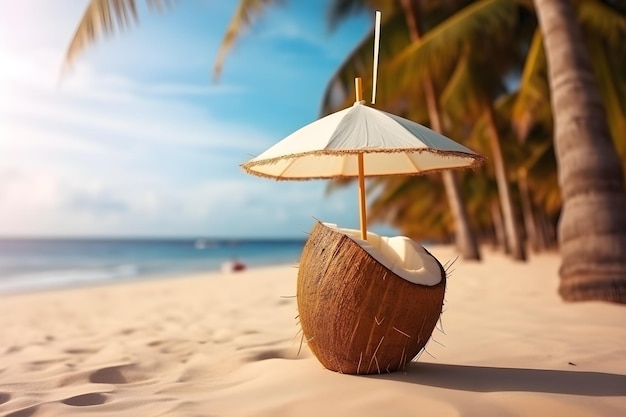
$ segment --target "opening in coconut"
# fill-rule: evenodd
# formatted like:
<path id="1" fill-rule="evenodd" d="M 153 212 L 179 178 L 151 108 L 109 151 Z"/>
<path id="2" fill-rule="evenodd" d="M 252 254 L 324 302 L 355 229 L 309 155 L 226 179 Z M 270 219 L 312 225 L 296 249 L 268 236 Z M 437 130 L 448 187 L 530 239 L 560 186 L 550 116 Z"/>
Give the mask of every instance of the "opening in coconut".
<path id="1" fill-rule="evenodd" d="M 430 286 L 437 285 L 442 279 L 440 266 L 436 259 L 419 244 L 405 236 L 385 237 L 371 232 L 367 233 L 367 241 L 361 239 L 360 230 L 340 228 L 335 224 L 323 223 L 323 225 L 345 235 L 360 246 L 376 260 L 399 277 L 415 284 Z"/>

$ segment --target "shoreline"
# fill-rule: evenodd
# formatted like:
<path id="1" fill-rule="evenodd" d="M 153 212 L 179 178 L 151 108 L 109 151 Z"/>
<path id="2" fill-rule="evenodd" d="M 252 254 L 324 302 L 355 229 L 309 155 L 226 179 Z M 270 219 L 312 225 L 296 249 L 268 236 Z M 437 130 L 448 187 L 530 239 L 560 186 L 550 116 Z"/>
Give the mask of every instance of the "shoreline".
<path id="1" fill-rule="evenodd" d="M 227 273 L 222 271 L 221 265 L 203 268 L 194 268 L 179 270 L 164 270 L 154 271 L 132 275 L 108 276 L 102 278 L 80 279 L 72 281 L 71 279 L 44 279 L 45 283 L 34 283 L 27 278 L 24 284 L 17 283 L 13 288 L 2 281 L 3 279 L 17 281 L 24 277 L 22 275 L 4 277 L 0 277 L 0 298 L 14 295 L 27 294 L 33 292 L 39 292 L 61 290 L 69 290 L 75 288 L 88 288 L 96 286 L 100 286 L 131 283 L 142 281 L 159 280 L 174 280 L 191 276 L 206 275 L 217 275 Z M 285 266 L 293 266 L 298 264 L 299 260 L 298 259 L 291 261 L 276 261 L 265 263 L 254 262 L 251 264 L 244 263 L 247 270 L 254 270 L 260 268 L 279 268 Z M 34 275 L 65 276 L 69 273 L 73 275 L 79 275 L 81 270 L 63 270 L 59 271 L 49 270 Z M 230 272 L 235 274 L 240 272 Z"/>
<path id="2" fill-rule="evenodd" d="M 301 350 L 297 324 L 296 285 L 297 269 L 290 265 L 257 267 L 238 273 L 203 273 L 158 280 L 148 280 L 2 296 L 0 325 L 3 329 L 0 347 L 0 415 L 68 416 L 89 414 L 107 416 L 177 416 L 376 415 L 499 416 L 552 415 L 617 417 L 626 414 L 626 306 L 600 302 L 564 303 L 556 293 L 559 258 L 552 254 L 534 256 L 528 264 L 516 263 L 486 249 L 483 263 L 457 261 L 449 279 L 442 319 L 423 355 L 403 372 L 369 376 L 342 375 L 323 368 L 303 343 Z M 451 247 L 428 247 L 443 264 L 457 256 Z"/>
<path id="3" fill-rule="evenodd" d="M 295 262 L 299 259 L 304 242 L 299 240 L 271 239 L 254 239 L 233 241 L 172 239 L 166 240 L 138 239 L 23 239 L 19 241 L 0 239 L 0 293 L 13 293 L 46 288 L 80 286 L 84 284 L 152 278 L 160 279 L 194 273 L 219 272 L 226 262 L 237 260 L 244 263 L 247 267 L 274 265 Z"/>
<path id="4" fill-rule="evenodd" d="M 163 281 L 185 279 L 195 279 L 208 276 L 217 275 L 238 275 L 242 271 L 232 272 L 224 272 L 220 269 L 212 268 L 210 269 L 202 269 L 179 272 L 174 271 L 168 272 L 159 272 L 123 277 L 117 277 L 91 280 L 87 280 L 79 282 L 70 282 L 53 285 L 43 286 L 38 286 L 34 285 L 22 290 L 3 290 L 0 283 L 0 299 L 8 297 L 37 293 L 56 291 L 66 291 L 95 288 L 102 286 L 121 285 L 132 284 L 147 281 Z M 297 267 L 298 261 L 292 262 L 280 262 L 250 266 L 246 266 L 244 271 L 254 271 L 258 269 L 262 270 L 269 268 Z"/>

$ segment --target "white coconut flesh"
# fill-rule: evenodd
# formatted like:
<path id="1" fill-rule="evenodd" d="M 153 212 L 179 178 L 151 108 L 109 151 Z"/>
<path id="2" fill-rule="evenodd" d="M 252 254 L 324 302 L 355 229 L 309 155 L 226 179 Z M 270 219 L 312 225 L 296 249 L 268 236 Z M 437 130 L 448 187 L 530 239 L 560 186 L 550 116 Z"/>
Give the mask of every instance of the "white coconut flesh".
<path id="1" fill-rule="evenodd" d="M 336 224 L 322 223 L 327 227 L 345 235 L 360 246 L 376 260 L 396 275 L 412 283 L 429 286 L 437 285 L 442 280 L 440 266 L 434 257 L 427 252 L 422 246 L 405 236 L 385 237 L 371 232 L 367 232 L 367 241 L 361 239 L 361 231 L 353 229 L 339 228 Z"/>

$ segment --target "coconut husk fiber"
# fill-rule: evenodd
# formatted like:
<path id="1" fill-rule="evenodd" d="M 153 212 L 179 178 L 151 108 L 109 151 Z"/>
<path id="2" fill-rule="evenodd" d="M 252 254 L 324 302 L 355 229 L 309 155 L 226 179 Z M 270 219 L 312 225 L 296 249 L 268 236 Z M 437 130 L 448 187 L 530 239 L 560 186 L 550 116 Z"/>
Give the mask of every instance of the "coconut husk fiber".
<path id="1" fill-rule="evenodd" d="M 446 282 L 444 269 L 438 261 L 441 271 L 441 281 L 433 286 L 415 284 L 399 277 L 375 259 L 350 237 L 318 222 L 314 227 L 304 247 L 300 262 L 297 287 L 297 300 L 301 327 L 308 346 L 324 367 L 334 371 L 349 374 L 372 374 L 401 370 L 424 348 L 432 333 L 442 310 Z"/>

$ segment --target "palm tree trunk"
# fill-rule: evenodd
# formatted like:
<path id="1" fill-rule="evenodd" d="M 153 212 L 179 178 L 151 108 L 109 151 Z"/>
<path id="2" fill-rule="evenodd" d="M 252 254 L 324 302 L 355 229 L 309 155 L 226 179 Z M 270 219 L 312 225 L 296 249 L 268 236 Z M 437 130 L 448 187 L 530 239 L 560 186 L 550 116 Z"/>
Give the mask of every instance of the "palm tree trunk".
<path id="1" fill-rule="evenodd" d="M 510 251 L 507 244 L 502 217 L 500 209 L 500 206 L 496 200 L 492 200 L 490 206 L 494 229 L 498 246 L 502 248 L 503 252 L 507 254 L 511 252 Z"/>
<path id="2" fill-rule="evenodd" d="M 447 197 L 452 214 L 455 221 L 455 236 L 456 246 L 463 259 L 468 260 L 479 260 L 481 259 L 476 237 L 469 224 L 469 219 L 462 199 L 458 180 L 454 173 L 450 171 L 444 171 L 442 174 Z M 431 77 L 425 77 L 423 84 L 431 128 L 438 133 L 443 133 L 440 113 L 435 94 L 433 83 Z M 402 0 L 402 5 L 412 41 L 419 41 L 420 37 L 419 29 L 417 23 L 410 0 Z"/>
<path id="3" fill-rule="evenodd" d="M 566 300 L 601 300 L 626 303 L 626 214 L 626 194 L 621 166 L 611 138 L 600 94 L 593 75 L 571 0 L 534 0 L 536 11 L 543 36 L 548 66 L 555 131 L 554 138 L 561 194 L 563 202 L 558 234 L 562 263 L 560 269 L 560 296 Z"/>
<path id="4" fill-rule="evenodd" d="M 544 251 L 548 249 L 553 245 L 549 238 L 548 227 L 544 224 L 544 220 L 542 218 L 542 214 L 541 209 L 535 206 L 535 209 L 533 213 L 534 228 L 536 232 L 537 241 L 538 247 L 540 251 Z"/>
<path id="5" fill-rule="evenodd" d="M 556 245 L 556 240 L 555 229 L 553 223 L 548 216 L 544 211 L 539 211 L 537 214 L 538 225 L 543 240 L 543 244 L 545 248 L 554 248 Z"/>
<path id="6" fill-rule="evenodd" d="M 444 171 L 442 175 L 447 197 L 455 222 L 455 241 L 457 249 L 460 253 L 463 259 L 468 260 L 480 260 L 481 257 L 474 231 L 470 228 L 467 212 L 463 203 L 459 187 L 458 180 L 454 173 L 450 171 Z"/>
<path id="7" fill-rule="evenodd" d="M 490 102 L 486 102 L 486 107 L 488 124 L 490 147 L 492 151 L 497 185 L 501 203 L 505 229 L 507 245 L 514 260 L 526 261 L 526 255 L 516 220 L 504 163 L 500 142 L 500 138 L 497 130 L 494 111 L 493 107 Z"/>
<path id="8" fill-rule="evenodd" d="M 537 252 L 543 249 L 536 226 L 536 223 L 533 212 L 532 201 L 527 180 L 527 173 L 526 169 L 522 168 L 518 170 L 518 185 L 520 193 L 524 223 L 528 244 L 532 251 Z"/>

